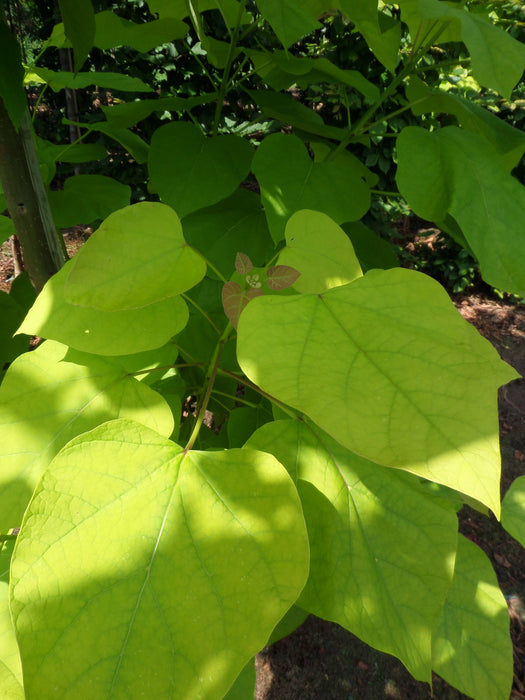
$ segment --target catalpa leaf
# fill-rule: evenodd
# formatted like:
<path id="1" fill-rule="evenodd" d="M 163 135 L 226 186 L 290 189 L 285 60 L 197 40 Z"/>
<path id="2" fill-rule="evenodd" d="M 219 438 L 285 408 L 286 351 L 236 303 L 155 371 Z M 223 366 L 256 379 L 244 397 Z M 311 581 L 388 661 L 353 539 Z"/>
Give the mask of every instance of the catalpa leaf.
<path id="1" fill-rule="evenodd" d="M 57 228 L 66 228 L 81 224 L 89 224 L 98 219 L 103 219 L 116 210 L 129 205 L 131 194 L 131 188 L 109 177 L 98 175 L 84 175 L 80 174 L 69 178 L 65 181 L 63 190 L 49 192 L 48 196 L 54 220 Z"/>
<path id="2" fill-rule="evenodd" d="M 293 284 L 296 291 L 309 294 L 321 293 L 333 287 L 344 285 L 361 276 L 362 272 L 351 241 L 345 233 L 330 217 L 323 213 L 309 210 L 302 210 L 292 215 L 286 226 L 285 233 L 287 245 L 280 254 L 278 262 L 290 265 L 300 271 L 301 277 Z"/>
<path id="3" fill-rule="evenodd" d="M 393 267 L 399 267 L 399 263 L 393 247 L 388 241 L 382 238 L 376 233 L 361 222 L 361 221 L 345 223 L 341 227 L 350 239 L 361 268 L 364 273 L 372 269 L 389 269 Z"/>
<path id="4" fill-rule="evenodd" d="M 379 98 L 379 91 L 376 85 L 366 79 L 358 70 L 342 70 L 325 58 L 298 57 L 287 51 L 280 51 L 264 52 L 252 49 L 245 51 L 254 64 L 254 69 L 263 80 L 275 90 L 285 90 L 296 84 L 305 90 L 310 84 L 329 83 L 338 83 L 355 89 L 362 93 L 371 103 Z M 340 141 L 345 138 L 345 129 L 337 127 L 324 125 L 324 134 Z M 278 96 L 277 100 L 269 97 L 271 93 L 266 91 L 267 99 L 266 105 L 271 109 L 275 108 L 282 109 L 287 103 L 282 100 L 285 96 Z M 310 115 L 308 119 L 311 126 L 318 126 L 323 124 L 322 119 L 317 119 Z M 304 109 L 294 108 L 292 116 L 305 115 Z M 262 95 L 262 91 L 257 91 L 252 94 L 259 99 Z M 285 118 L 285 113 L 280 115 Z"/>
<path id="5" fill-rule="evenodd" d="M 175 697 L 189 700 L 222 698 L 251 658 L 263 647 L 276 624 L 295 601 L 308 577 L 308 540 L 299 498 L 289 475 L 273 456 L 253 450 L 225 450 L 218 452 L 189 452 L 138 423 L 118 419 L 74 439 L 58 455 L 40 483 L 24 519 L 11 574 L 11 606 L 21 652 L 27 695 L 41 698 L 50 687 L 58 697 L 71 694 L 77 697 Z"/>
<path id="6" fill-rule="evenodd" d="M 509 630 L 509 617 L 507 605 L 490 562 L 482 550 L 463 536 L 459 535 L 454 577 L 441 615 L 435 630 L 433 642 L 433 667 L 436 672 L 461 692 L 478 700 L 508 700 L 513 682 L 513 650 Z"/>
<path id="7" fill-rule="evenodd" d="M 487 109 L 459 95 L 431 88 L 416 76 L 411 76 L 406 91 L 407 98 L 411 103 L 411 110 L 417 116 L 429 112 L 454 114 L 462 128 L 486 138 L 499 153 L 502 162 L 509 172 L 518 164 L 525 150 L 525 133 L 521 130 L 514 127 Z"/>
<path id="8" fill-rule="evenodd" d="M 4 698 L 11 700 L 24 700 L 21 660 L 16 639 L 15 632 L 10 612 L 8 596 L 9 592 L 9 569 L 14 543 L 14 539 L 0 543 L 0 687 Z"/>
<path id="9" fill-rule="evenodd" d="M 514 480 L 504 497 L 502 504 L 501 523 L 508 533 L 525 547 L 525 476 L 520 476 Z"/>
<path id="10" fill-rule="evenodd" d="M 189 316 L 187 305 L 181 296 L 173 296 L 141 308 L 116 311 L 102 311 L 86 307 L 73 305 L 66 300 L 64 290 L 73 262 L 69 261 L 46 284 L 19 328 L 17 332 L 43 337 L 64 343 L 77 350 L 97 354 L 110 356 L 137 353 L 163 346 L 171 337 L 179 333 L 186 326 Z"/>
<path id="11" fill-rule="evenodd" d="M 78 72 L 86 60 L 93 45 L 93 41 L 95 33 L 95 16 L 93 6 L 91 0 L 58 0 L 58 4 L 63 21 L 65 34 L 70 41 L 74 49 L 74 68 L 76 73 Z"/>
<path id="12" fill-rule="evenodd" d="M 73 122 L 63 118 L 63 124 L 73 124 L 77 127 L 85 128 L 91 131 L 97 131 L 105 134 L 123 146 L 124 148 L 137 163 L 141 164 L 147 161 L 149 150 L 149 145 L 136 133 L 124 128 L 117 127 L 114 123 L 110 122 L 81 123 Z"/>
<path id="13" fill-rule="evenodd" d="M 171 208 L 160 203 L 142 202 L 117 211 L 110 215 L 80 250 L 74 259 L 64 289 L 65 300 L 70 304 L 111 312 L 139 309 L 177 295 L 196 285 L 204 277 L 206 265 L 201 256 L 185 243 L 179 219 Z M 147 240 L 147 251 L 143 248 Z"/>
<path id="14" fill-rule="evenodd" d="M 7 216 L 0 214 L 0 245 L 9 239 L 8 238 L 16 233 L 14 225 L 11 219 Z"/>
<path id="15" fill-rule="evenodd" d="M 369 188 L 362 178 L 362 170 L 351 159 L 317 162 L 313 162 L 308 153 L 305 146 L 295 135 L 273 134 L 266 138 L 259 147 L 254 157 L 252 169 L 258 179 L 261 189 L 261 195 L 272 237 L 276 243 L 284 238 L 286 222 L 293 213 L 302 209 L 311 209 L 326 213 L 337 223 L 359 219 L 368 211 L 370 200 Z"/>
<path id="16" fill-rule="evenodd" d="M 149 159 L 149 168 L 151 179 L 162 200 L 174 208 L 181 218 L 203 207 L 213 205 L 231 194 L 249 173 L 253 152 L 252 146 L 238 136 L 228 135 L 206 138 L 195 125 L 185 122 L 172 122 L 157 129 L 152 138 Z"/>
<path id="17" fill-rule="evenodd" d="M 297 281 L 301 274 L 298 270 L 288 265 L 278 264 L 280 265 L 269 267 L 267 271 L 267 284 L 270 289 L 277 291 L 290 287 Z"/>
<path id="18" fill-rule="evenodd" d="M 430 681 L 432 657 L 431 646 L 433 629 L 442 609 L 453 574 L 457 532 L 457 520 L 454 508 L 443 500 L 429 494 L 414 476 L 374 464 L 343 448 L 327 435 L 309 423 L 288 420 L 270 423 L 259 429 L 247 442 L 247 446 L 273 454 L 287 469 L 297 483 L 308 530 L 311 552 L 309 579 L 298 601 L 300 606 L 312 613 L 341 625 L 375 648 L 397 656 L 417 679 Z"/>
<path id="19" fill-rule="evenodd" d="M 119 46 L 128 46 L 141 52 L 146 53 L 158 46 L 176 39 L 183 39 L 188 32 L 188 25 L 174 18 L 167 18 L 138 24 L 120 17 L 114 12 L 107 10 L 95 14 L 95 33 L 93 39 L 93 46 L 102 49 L 109 49 Z M 46 47 L 55 46 L 61 48 L 71 46 L 71 42 L 67 39 L 63 22 L 54 26 L 51 35 L 45 43 Z"/>
<path id="20" fill-rule="evenodd" d="M 81 89 L 94 85 L 110 89 L 133 92 L 153 92 L 152 88 L 138 78 L 119 73 L 106 71 L 100 72 L 91 71 L 87 72 L 73 73 L 68 71 L 56 72 L 50 69 L 32 66 L 25 78 L 25 83 L 47 83 L 54 92 L 58 92 L 64 88 Z"/>
<path id="21" fill-rule="evenodd" d="M 525 297 L 525 239 L 523 235 L 523 222 L 525 218 L 525 187 L 507 172 L 498 154 L 484 138 L 455 127 L 448 127 L 432 133 L 418 127 L 406 127 L 397 139 L 398 162 L 397 183 L 400 190 L 418 216 L 437 222 L 443 222 L 447 213 L 454 217 L 471 250 L 479 260 L 483 277 L 492 286 Z"/>
<path id="22" fill-rule="evenodd" d="M 2 465 L 0 480 L 0 530 L 20 525 L 22 516 L 33 491 L 45 468 L 65 443 L 77 435 L 105 421 L 120 417 L 134 419 L 167 436 L 171 434 L 173 427 L 173 416 L 163 397 L 132 377 L 126 376 L 126 372 L 96 356 L 79 353 L 72 354 L 65 345 L 52 341 L 47 341 L 34 351 L 21 355 L 10 366 L 0 387 L 0 400 L 4 417 L 0 429 L 0 454 Z"/>
<path id="23" fill-rule="evenodd" d="M 237 328 L 239 317 L 243 310 L 252 299 L 264 295 L 260 289 L 254 288 L 243 290 L 239 284 L 230 280 L 224 284 L 222 291 L 222 300 L 224 311 L 234 328 Z"/>
<path id="24" fill-rule="evenodd" d="M 128 128 L 133 126 L 155 112 L 162 112 L 166 111 L 179 112 L 183 112 L 188 111 L 196 106 L 202 105 L 217 99 L 217 93 L 209 93 L 207 94 L 185 98 L 177 96 L 173 96 L 155 99 L 147 99 L 108 106 L 100 106 L 109 123 L 116 128 Z"/>
<path id="25" fill-rule="evenodd" d="M 245 275 L 253 269 L 253 265 L 250 259 L 246 254 L 238 252 L 235 259 L 235 268 L 237 272 L 241 275 Z"/>
<path id="26" fill-rule="evenodd" d="M 403 268 L 383 271 L 374 270 L 350 284 L 317 295 L 297 296 L 267 296 L 253 301 L 242 313 L 238 331 L 238 361 L 245 374 L 265 391 L 305 414 L 345 447 L 379 464 L 400 468 L 465 493 L 490 507 L 499 516 L 500 509 L 499 492 L 500 460 L 498 439 L 497 386 L 517 377 L 516 371 L 501 361 L 493 347 L 457 313 L 444 289 L 429 277 Z M 323 366 L 323 388 L 319 391 L 319 366 Z"/>
<path id="27" fill-rule="evenodd" d="M 184 218 L 183 223 L 184 235 L 189 244 L 205 252 L 207 260 L 227 279 L 231 276 L 233 260 L 240 249 L 255 266 L 262 266 L 273 255 L 274 244 L 269 233 L 265 215 L 258 195 L 244 188 L 239 188 L 228 198 L 212 206 L 195 212 Z M 212 276 L 216 274 L 209 268 L 208 275 Z"/>
<path id="28" fill-rule="evenodd" d="M 336 4 L 351 20 L 365 39 L 370 49 L 376 57 L 390 72 L 394 74 L 399 54 L 401 35 L 401 23 L 384 12 L 378 12 L 377 2 L 368 0 L 336 0 Z"/>
<path id="29" fill-rule="evenodd" d="M 316 14 L 320 14 L 319 7 L 319 0 L 308 0 L 298 3 L 293 0 L 259 0 L 258 7 L 265 19 L 267 19 L 275 33 L 285 48 L 304 36 L 321 27 L 316 18 Z"/>

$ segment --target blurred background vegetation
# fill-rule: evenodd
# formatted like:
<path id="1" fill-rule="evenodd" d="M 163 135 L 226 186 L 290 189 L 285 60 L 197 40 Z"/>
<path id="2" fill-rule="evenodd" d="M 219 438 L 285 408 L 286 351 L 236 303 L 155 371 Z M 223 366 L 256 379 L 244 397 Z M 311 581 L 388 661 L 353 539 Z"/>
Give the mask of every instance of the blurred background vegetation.
<path id="1" fill-rule="evenodd" d="M 355 145 L 355 153 L 379 178 L 372 206 L 363 222 L 392 244 L 402 265 L 425 272 L 440 281 L 450 293 L 481 291 L 502 296 L 497 290 L 491 290 L 481 281 L 476 261 L 448 235 L 413 215 L 402 198 L 396 194 L 396 136 L 406 125 L 422 125 L 429 129 L 455 122 L 451 115 L 427 114 L 414 116 L 402 91 L 383 103 L 369 138 Z M 140 79 L 152 87 L 159 97 L 175 96 L 192 97 L 209 91 L 219 82 L 221 71 L 202 59 L 206 54 L 194 32 L 190 31 L 188 40 L 171 42 L 143 54 L 124 46 L 108 50 L 93 49 L 82 71 L 118 71 Z M 440 61 L 448 61 L 447 75 L 432 68 L 436 56 L 429 55 L 425 80 L 430 84 L 467 98 L 518 129 L 525 128 L 525 80 L 520 82 L 508 100 L 489 90 L 483 90 L 470 74 L 467 53 L 462 43 L 450 43 L 434 49 Z M 339 15 L 325 20 L 322 27 L 289 50 L 296 56 L 327 57 L 339 68 L 356 70 L 380 88 L 386 86 L 391 76 L 369 50 L 364 40 L 352 24 Z M 21 44 L 24 63 L 60 70 L 67 69 L 68 51 L 50 47 L 42 52 L 43 44 L 60 18 L 56 0 L 0 0 L 0 10 Z M 59 190 L 65 178 L 74 172 L 108 175 L 132 188 L 132 202 L 156 198 L 147 189 L 145 167 L 136 163 L 125 149 L 100 132 L 91 132 L 83 142 L 101 143 L 109 153 L 106 159 L 78 165 L 61 163 L 51 187 Z M 265 88 L 264 83 L 247 61 L 239 66 L 233 90 L 224 109 L 223 129 L 245 134 L 257 143 L 268 133 L 286 128 L 286 124 L 267 118 L 255 111 L 245 90 Z M 358 120 L 366 108 L 363 94 L 324 82 L 290 89 L 293 97 L 320 114 L 327 125 L 343 127 Z M 37 135 L 59 145 L 72 139 L 71 128 L 63 120 L 72 114 L 63 91 L 55 93 L 36 85 L 28 90 Z M 525 41 L 525 4 L 512 0 L 471 0 L 468 4 L 471 11 L 487 13 L 502 28 L 520 41 Z M 83 123 L 103 121 L 101 107 L 141 97 L 94 87 L 75 91 L 75 109 Z M 139 23 L 154 19 L 145 0 L 93 0 L 94 11 L 113 10 L 123 18 Z M 269 48 L 281 46 L 271 30 L 261 19 L 255 31 L 244 38 L 244 45 Z M 229 38 L 220 12 L 211 10 L 204 13 L 205 32 L 220 40 Z M 172 118 L 169 112 L 158 111 L 133 128 L 147 142 L 163 120 Z M 210 131 L 215 107 L 211 103 L 193 109 L 191 116 L 206 131 Z M 513 174 L 525 185 L 525 166 L 522 161 Z M 398 14 L 397 5 L 388 5 L 393 16 Z M 382 117 L 393 112 L 399 113 L 385 122 Z"/>

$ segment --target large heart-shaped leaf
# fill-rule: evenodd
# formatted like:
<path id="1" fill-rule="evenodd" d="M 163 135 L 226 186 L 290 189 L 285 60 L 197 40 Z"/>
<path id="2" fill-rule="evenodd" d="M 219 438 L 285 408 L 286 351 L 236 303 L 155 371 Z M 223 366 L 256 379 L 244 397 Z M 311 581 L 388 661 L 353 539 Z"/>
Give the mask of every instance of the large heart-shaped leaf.
<path id="1" fill-rule="evenodd" d="M 513 369 L 501 361 L 495 350 L 458 314 L 442 287 L 426 276 L 403 268 L 384 271 L 374 270 L 352 283 L 317 295 L 286 297 L 263 297 L 253 300 L 241 314 L 238 332 L 238 361 L 246 375 L 265 391 L 306 414 L 344 446 L 377 463 L 404 469 L 462 492 L 482 502 L 500 514 L 499 490 L 500 460 L 498 440 L 497 386 L 518 376 Z M 323 379 L 320 387 L 319 367 L 323 367 Z"/>
<path id="2" fill-rule="evenodd" d="M 47 282 L 17 332 L 25 333 L 59 341 L 81 351 L 108 356 L 136 353 L 160 347 L 185 327 L 189 317 L 187 305 L 181 296 L 174 296 L 141 308 L 116 311 L 103 311 L 71 304 L 65 299 L 64 289 L 73 261 L 68 263 Z"/>
<path id="3" fill-rule="evenodd" d="M 121 420 L 108 423 L 70 442 L 46 472 L 27 511 L 17 545 L 11 573 L 11 605 L 23 662 L 26 693 L 41 698 L 51 687 L 56 696 L 105 697 L 205 698 L 221 699 L 246 664 L 266 642 L 272 630 L 298 596 L 308 575 L 308 540 L 299 499 L 289 475 L 273 456 L 250 449 L 186 453 L 182 448 L 141 425 Z"/>
<path id="4" fill-rule="evenodd" d="M 286 222 L 293 213 L 302 209 L 311 209 L 326 213 L 338 224 L 359 219 L 366 213 L 370 204 L 369 188 L 363 178 L 363 166 L 354 162 L 350 157 L 333 161 L 313 162 L 308 153 L 305 146 L 295 135 L 274 134 L 266 138 L 258 149 L 253 161 L 253 170 L 261 187 L 261 193 L 271 234 L 275 242 L 281 241 L 284 236 Z"/>
<path id="5" fill-rule="evenodd" d="M 501 161 L 500 154 L 483 138 L 455 127 L 448 127 L 432 133 L 418 127 L 408 127 L 403 130 L 397 140 L 398 162 L 397 181 L 399 189 L 417 214 L 432 221 L 443 222 L 447 213 L 454 217 L 470 247 L 479 260 L 483 277 L 490 285 L 525 297 L 525 238 L 523 234 L 523 222 L 525 218 L 525 187 L 509 174 Z"/>
<path id="6" fill-rule="evenodd" d="M 229 135 L 206 138 L 195 125 L 185 122 L 172 122 L 156 130 L 152 139 L 149 158 L 149 170 L 152 181 L 163 201 L 173 207 L 181 218 L 201 208 L 215 204 L 231 194 L 249 173 L 253 152 L 252 146 L 240 137 Z"/>
<path id="7" fill-rule="evenodd" d="M 272 453 L 286 467 L 297 482 L 308 529 L 311 551 L 310 576 L 298 604 L 310 612 L 340 624 L 372 646 L 397 656 L 418 680 L 430 681 L 432 662 L 431 644 L 433 628 L 442 609 L 453 574 L 457 532 L 457 520 L 454 508 L 443 500 L 430 495 L 412 475 L 376 465 L 343 448 L 322 431 L 301 421 L 278 421 L 264 425 L 249 440 L 246 446 Z"/>
<path id="8" fill-rule="evenodd" d="M 0 453 L 2 464 L 0 479 L 0 529 L 19 526 L 25 508 L 44 469 L 64 444 L 77 435 L 105 421 L 119 417 L 135 419 L 169 437 L 173 429 L 173 417 L 168 405 L 162 396 L 144 384 L 127 375 L 126 371 L 95 356 L 70 352 L 66 361 L 67 347 L 53 341 L 46 341 L 41 347 L 16 359 L 10 367 L 0 388 L 0 400 L 3 418 L 0 428 Z"/>
<path id="9" fill-rule="evenodd" d="M 489 560 L 481 549 L 460 534 L 458 544 L 454 576 L 443 611 L 435 630 L 433 642 L 433 667 L 436 672 L 461 692 L 477 700 L 508 700 L 513 682 L 513 650 L 509 630 L 509 619 L 508 608 L 494 571 Z"/>
<path id="10" fill-rule="evenodd" d="M 186 244 L 178 217 L 170 207 L 159 203 L 141 202 L 115 212 L 108 217 L 80 250 L 74 260 L 64 287 L 64 298 L 70 304 L 106 311 L 121 311 L 141 308 L 177 295 L 196 285 L 204 277 L 206 266 L 202 257 Z"/>

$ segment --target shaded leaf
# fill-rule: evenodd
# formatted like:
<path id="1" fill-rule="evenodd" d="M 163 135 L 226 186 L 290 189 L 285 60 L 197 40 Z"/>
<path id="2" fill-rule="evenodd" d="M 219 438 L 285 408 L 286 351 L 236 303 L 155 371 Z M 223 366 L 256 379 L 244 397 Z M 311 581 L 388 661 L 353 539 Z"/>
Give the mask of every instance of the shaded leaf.
<path id="1" fill-rule="evenodd" d="M 316 163 L 312 161 L 303 143 L 294 135 L 273 134 L 263 140 L 254 157 L 252 169 L 258 179 L 261 189 L 261 195 L 272 237 L 276 243 L 284 237 L 286 222 L 292 214 L 301 209 L 312 209 L 326 213 L 337 223 L 359 219 L 368 210 L 370 202 L 369 188 L 363 180 L 359 167 L 355 167 L 351 160 Z"/>
<path id="2" fill-rule="evenodd" d="M 508 700 L 513 682 L 513 652 L 509 629 L 509 617 L 507 605 L 490 562 L 482 550 L 463 536 L 459 535 L 454 576 L 441 617 L 435 631 L 433 642 L 433 667 L 436 672 L 461 692 L 478 700 Z"/>
<path id="3" fill-rule="evenodd" d="M 463 128 L 486 138 L 499 153 L 502 161 L 510 172 L 519 162 L 525 150 L 525 134 L 488 110 L 469 100 L 455 94 L 433 89 L 426 85 L 416 76 L 411 76 L 409 84 L 406 89 L 407 99 L 412 103 L 411 108 L 413 113 L 418 116 L 428 112 L 453 114 Z"/>
<path id="4" fill-rule="evenodd" d="M 241 138 L 233 135 L 228 135 L 206 138 L 195 125 L 185 122 L 172 122 L 156 130 L 152 138 L 149 159 L 149 168 L 152 181 L 163 201 L 172 206 L 181 218 L 203 207 L 212 205 L 229 196 L 249 173 L 253 151 L 252 146 Z"/>
<path id="5" fill-rule="evenodd" d="M 253 62 L 256 72 L 275 90 L 284 90 L 295 84 L 304 89 L 310 85 L 318 83 L 340 84 L 358 90 L 372 103 L 379 98 L 379 91 L 376 85 L 368 80 L 358 71 L 339 68 L 326 58 L 299 57 L 284 51 L 263 52 L 249 49 L 247 53 Z M 257 96 L 262 108 L 283 108 L 290 103 L 284 101 L 285 95 L 278 95 L 274 100 L 269 96 L 273 93 L 267 93 L 265 104 L 263 91 L 254 91 L 252 95 Z M 334 139 L 341 140 L 347 135 L 347 130 L 339 128 L 324 126 L 324 134 Z M 310 126 L 321 125 L 323 120 L 316 120 L 310 114 L 309 119 Z M 307 113 L 296 107 L 294 113 L 295 117 Z"/>
<path id="6" fill-rule="evenodd" d="M 47 83 L 53 91 L 58 92 L 63 88 L 82 89 L 94 85 L 105 88 L 134 92 L 153 92 L 153 89 L 139 79 L 123 74 L 106 71 L 102 72 L 97 72 L 93 71 L 81 73 L 63 72 L 56 72 L 46 68 L 32 66 L 30 71 L 26 76 L 25 83 Z"/>
<path id="7" fill-rule="evenodd" d="M 66 179 L 63 190 L 49 192 L 48 196 L 54 220 L 57 228 L 66 228 L 81 224 L 89 224 L 98 219 L 103 219 L 116 210 L 129 205 L 131 196 L 131 188 L 109 177 L 98 175 L 84 175 L 80 174 Z"/>
<path id="8" fill-rule="evenodd" d="M 504 497 L 502 504 L 501 522 L 504 528 L 519 542 L 525 547 L 525 476 L 520 476 L 514 480 Z"/>
<path id="9" fill-rule="evenodd" d="M 144 99 L 127 103 L 115 104 L 108 106 L 100 106 L 108 121 L 112 126 L 123 129 L 133 126 L 155 112 L 173 111 L 174 112 L 183 112 L 188 111 L 194 107 L 211 102 L 217 98 L 217 93 L 209 93 L 207 94 L 185 98 L 173 96 L 156 99 Z"/>
<path id="10" fill-rule="evenodd" d="M 187 241 L 197 249 L 205 252 L 206 257 L 226 279 L 232 274 L 232 264 L 238 251 L 243 250 L 257 266 L 263 266 L 273 253 L 274 244 L 269 233 L 265 215 L 258 195 L 241 187 L 229 197 L 213 206 L 197 211 L 184 218 L 183 223 L 184 235 Z M 215 276 L 214 272 L 210 268 L 208 275 Z"/>
<path id="11" fill-rule="evenodd" d="M 72 44 L 74 49 L 74 64 L 75 74 L 79 71 L 86 60 L 92 47 L 95 34 L 95 16 L 91 0 L 57 0 L 64 25 L 65 34 Z"/>
<path id="12" fill-rule="evenodd" d="M 11 235 L 15 235 L 16 233 L 13 222 L 10 217 L 0 214 L 0 244 L 5 243 Z"/>
<path id="13" fill-rule="evenodd" d="M 0 381 L 3 374 L 3 369 L 6 364 L 11 362 L 19 355 L 29 349 L 29 338 L 26 336 L 13 337 L 24 316 L 24 310 L 10 294 L 0 290 Z"/>
<path id="14" fill-rule="evenodd" d="M 448 127 L 432 133 L 418 127 L 406 127 L 397 139 L 398 162 L 397 183 L 400 190 L 418 216 L 437 223 L 445 221 L 447 213 L 453 217 L 474 254 L 479 260 L 483 278 L 492 286 L 525 297 L 525 241 L 522 223 L 525 219 L 525 187 L 509 174 L 501 162 L 499 155 L 484 138 L 455 127 Z"/>
<path id="15" fill-rule="evenodd" d="M 361 222 L 350 222 L 342 225 L 341 227 L 349 237 L 360 264 L 361 268 L 364 273 L 372 269 L 388 269 L 400 266 L 397 257 L 391 244 Z"/>

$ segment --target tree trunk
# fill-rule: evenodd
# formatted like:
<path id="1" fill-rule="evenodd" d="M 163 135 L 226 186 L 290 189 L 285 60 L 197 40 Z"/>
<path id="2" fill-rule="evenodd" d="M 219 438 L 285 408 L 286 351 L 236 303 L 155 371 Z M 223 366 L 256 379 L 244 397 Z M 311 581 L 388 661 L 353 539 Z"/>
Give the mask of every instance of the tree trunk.
<path id="1" fill-rule="evenodd" d="M 0 182 L 2 186 L 7 206 L 23 251 L 24 262 L 35 289 L 39 292 L 50 277 L 63 265 L 65 258 L 52 218 L 36 155 L 28 113 L 25 114 L 19 132 L 15 130 L 2 100 L 0 98 Z"/>

